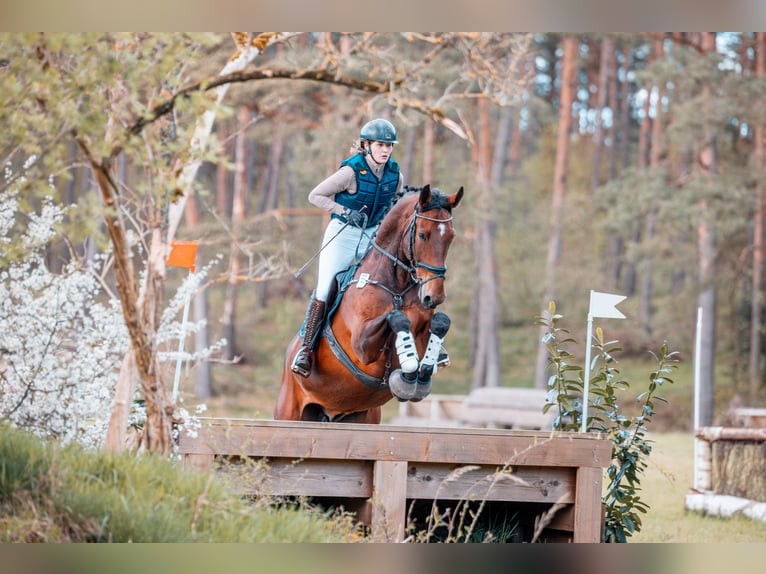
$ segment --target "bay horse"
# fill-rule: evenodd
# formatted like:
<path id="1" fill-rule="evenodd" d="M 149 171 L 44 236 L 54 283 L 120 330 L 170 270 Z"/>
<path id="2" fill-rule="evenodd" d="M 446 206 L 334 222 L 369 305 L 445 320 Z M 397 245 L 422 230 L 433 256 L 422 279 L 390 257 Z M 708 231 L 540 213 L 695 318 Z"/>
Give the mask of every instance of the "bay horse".
<path id="1" fill-rule="evenodd" d="M 328 305 L 329 313 L 315 349 L 315 359 L 308 377 L 302 377 L 291 370 L 293 358 L 301 344 L 301 333 L 296 334 L 286 349 L 281 385 L 274 411 L 274 419 L 281 420 L 326 421 L 377 424 L 381 421 L 381 406 L 396 396 L 401 401 L 419 401 L 430 393 L 432 376 L 438 369 L 437 363 L 442 341 L 451 323 L 446 313 L 434 311 L 445 299 L 446 256 L 454 236 L 452 210 L 460 204 L 464 191 L 462 187 L 449 196 L 427 185 L 400 198 L 385 216 L 369 249 L 357 266 L 349 268 L 346 280 L 338 286 L 335 306 L 331 295 Z"/>

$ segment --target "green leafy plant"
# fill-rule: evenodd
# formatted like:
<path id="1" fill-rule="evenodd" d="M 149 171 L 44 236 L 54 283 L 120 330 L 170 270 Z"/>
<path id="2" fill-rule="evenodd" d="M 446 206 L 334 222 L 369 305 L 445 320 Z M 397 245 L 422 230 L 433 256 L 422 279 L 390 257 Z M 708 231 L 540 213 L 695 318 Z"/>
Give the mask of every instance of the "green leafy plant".
<path id="1" fill-rule="evenodd" d="M 588 393 L 594 397 L 588 404 L 588 414 L 585 429 L 606 434 L 613 442 L 611 463 L 606 472 L 609 481 L 602 499 L 605 509 L 605 539 L 609 542 L 627 542 L 628 537 L 641 530 L 641 514 L 646 514 L 650 508 L 640 495 L 640 478 L 647 466 L 647 461 L 652 449 L 652 441 L 647 438 L 647 432 L 657 401 L 668 402 L 656 393 L 664 383 L 674 383 L 670 375 L 678 365 L 677 353 L 670 350 L 666 341 L 657 353 L 651 352 L 658 367 L 649 374 L 648 388 L 635 398 L 641 409 L 636 416 L 627 416 L 620 410 L 619 395 L 631 386 L 620 377 L 616 356 L 621 350 L 616 341 L 606 341 L 602 329 L 597 327 L 592 345 L 594 349 Z M 543 340 L 549 352 L 548 364 L 551 372 L 547 385 L 548 390 L 544 412 L 557 407 L 558 413 L 554 420 L 554 429 L 564 431 L 580 431 L 583 412 L 584 368 L 574 364 L 575 356 L 563 347 L 576 342 L 568 334 L 568 330 L 560 326 L 563 316 L 557 313 L 555 303 L 550 301 L 547 316 L 537 316 L 535 322 L 547 329 Z"/>

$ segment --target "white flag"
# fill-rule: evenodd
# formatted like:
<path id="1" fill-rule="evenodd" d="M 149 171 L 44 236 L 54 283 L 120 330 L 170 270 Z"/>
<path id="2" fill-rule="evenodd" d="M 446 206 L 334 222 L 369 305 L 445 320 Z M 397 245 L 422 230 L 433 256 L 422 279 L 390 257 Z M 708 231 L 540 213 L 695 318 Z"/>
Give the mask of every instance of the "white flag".
<path id="1" fill-rule="evenodd" d="M 625 296 L 598 292 L 591 290 L 590 295 L 590 305 L 589 314 L 591 317 L 610 318 L 615 318 L 622 319 L 626 318 L 624 314 L 615 307 L 627 297 Z"/>

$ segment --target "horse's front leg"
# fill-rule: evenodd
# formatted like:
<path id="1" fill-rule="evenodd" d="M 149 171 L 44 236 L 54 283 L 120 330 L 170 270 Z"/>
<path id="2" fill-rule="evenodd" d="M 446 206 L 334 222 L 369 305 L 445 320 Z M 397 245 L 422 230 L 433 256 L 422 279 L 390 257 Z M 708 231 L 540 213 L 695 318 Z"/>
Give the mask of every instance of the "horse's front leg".
<path id="1" fill-rule="evenodd" d="M 399 310 L 394 310 L 385 315 L 390 329 L 396 334 L 395 345 L 396 352 L 401 367 L 395 370 L 389 378 L 389 386 L 392 393 L 401 400 L 410 400 L 416 397 L 417 389 L 418 369 L 420 365 L 413 335 L 410 330 L 411 324 L 405 313 Z"/>
<path id="2" fill-rule="evenodd" d="M 415 394 L 413 400 L 417 401 L 422 399 L 430 393 L 432 376 L 436 373 L 438 359 L 445 336 L 451 325 L 451 321 L 445 313 L 441 312 L 435 312 L 430 321 L 430 331 L 429 338 L 425 352 L 420 364 L 417 376 L 417 382 Z"/>
<path id="3" fill-rule="evenodd" d="M 364 364 L 370 364 L 377 361 L 380 357 L 391 333 L 391 328 L 388 319 L 388 315 L 382 315 L 374 319 L 365 322 L 362 327 L 351 334 L 351 343 L 352 349 L 356 357 Z"/>

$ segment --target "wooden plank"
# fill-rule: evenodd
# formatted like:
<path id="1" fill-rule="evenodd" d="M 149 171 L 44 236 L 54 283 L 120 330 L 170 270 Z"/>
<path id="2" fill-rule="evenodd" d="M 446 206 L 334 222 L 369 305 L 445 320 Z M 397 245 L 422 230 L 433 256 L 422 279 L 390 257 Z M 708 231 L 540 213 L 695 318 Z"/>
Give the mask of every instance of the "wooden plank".
<path id="1" fill-rule="evenodd" d="M 368 461 L 347 461 L 314 459 L 299 461 L 279 459 L 250 462 L 223 464 L 220 471 L 232 481 L 238 493 L 281 496 L 294 495 L 354 498 L 369 498 L 372 494 L 372 475 L 373 463 Z"/>
<path id="2" fill-rule="evenodd" d="M 413 499 L 470 500 L 544 502 L 553 503 L 557 502 L 570 503 L 575 502 L 576 482 L 575 469 L 568 467 L 555 468 L 533 467 L 516 467 L 504 470 L 495 466 L 477 466 L 441 465 L 430 463 L 410 463 L 407 475 L 407 498 Z"/>
<path id="3" fill-rule="evenodd" d="M 206 470 L 212 468 L 215 456 L 212 454 L 198 454 L 190 453 L 183 456 L 183 464 L 184 468 L 197 468 Z"/>
<path id="4" fill-rule="evenodd" d="M 701 427 L 696 430 L 695 435 L 697 437 L 710 442 L 720 440 L 735 440 L 758 441 L 766 441 L 766 428 L 745 428 L 723 427 Z"/>
<path id="5" fill-rule="evenodd" d="M 602 527 L 601 497 L 602 485 L 602 472 L 601 468 L 581 467 L 577 469 L 577 482 L 574 515 L 574 526 L 573 541 L 584 543 L 597 543 L 601 541 Z"/>
<path id="6" fill-rule="evenodd" d="M 568 504 L 567 506 L 558 510 L 551 520 L 547 527 L 548 529 L 562 530 L 570 532 L 574 530 L 574 504 Z"/>
<path id="7" fill-rule="evenodd" d="M 406 514 L 407 462 L 402 461 L 378 461 L 374 462 L 373 478 L 372 513 L 372 538 L 378 542 L 401 542 L 404 538 Z"/>
<path id="8" fill-rule="evenodd" d="M 539 466 L 590 466 L 607 467 L 611 456 L 611 442 L 602 435 L 595 433 L 557 433 L 545 431 L 514 431 L 495 429 L 455 429 L 447 427 L 410 428 L 381 425 L 354 425 L 335 423 L 316 423 L 260 420 L 244 422 L 230 419 L 205 421 L 197 437 L 181 436 L 179 448 L 182 453 L 257 456 L 298 459 L 310 458 L 365 460 L 405 460 L 467 464 L 505 464 Z"/>

